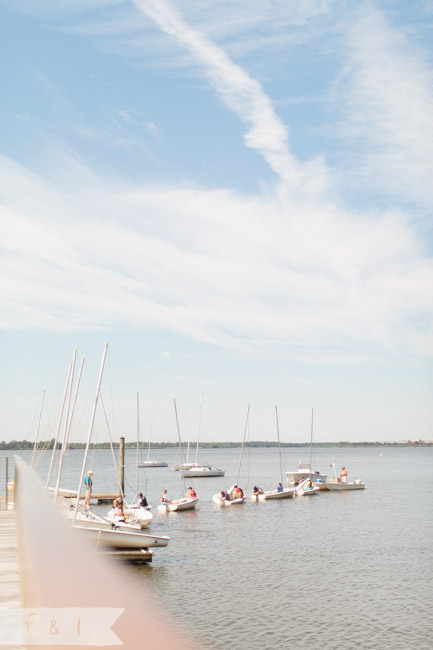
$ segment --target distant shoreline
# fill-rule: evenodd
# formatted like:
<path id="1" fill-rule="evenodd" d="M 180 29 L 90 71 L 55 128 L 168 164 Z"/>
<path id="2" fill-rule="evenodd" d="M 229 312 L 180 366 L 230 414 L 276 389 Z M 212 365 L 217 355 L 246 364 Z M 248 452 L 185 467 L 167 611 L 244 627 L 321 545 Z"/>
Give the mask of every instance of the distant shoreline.
<path id="1" fill-rule="evenodd" d="M 351 442 L 347 441 L 333 442 L 313 442 L 313 448 L 330 447 L 338 448 L 351 447 L 433 447 L 433 441 L 415 440 L 408 440 L 404 442 Z M 0 442 L 0 450 L 20 451 L 33 449 L 34 443 L 26 440 L 18 441 L 14 440 L 9 442 L 4 441 Z M 205 449 L 241 448 L 241 442 L 201 442 L 198 447 Z M 244 446 L 250 448 L 278 448 L 278 442 L 274 441 L 248 441 Z M 153 442 L 150 447 L 153 449 L 177 448 L 179 445 L 175 442 Z M 298 443 L 290 442 L 280 443 L 281 448 L 303 448 L 311 446 L 309 442 Z M 37 446 L 37 450 L 41 451 L 45 449 L 53 449 L 54 443 L 54 439 L 47 441 L 40 441 Z M 110 449 L 111 445 L 108 441 L 103 443 L 90 443 L 90 449 Z M 68 449 L 85 449 L 85 443 L 71 443 Z M 126 442 L 125 447 L 129 449 L 136 449 L 136 442 Z M 148 443 L 142 441 L 139 445 L 140 449 L 148 449 Z M 118 449 L 119 443 L 113 443 L 113 448 Z M 187 449 L 187 443 L 182 443 L 182 448 Z M 58 441 L 57 448 L 61 449 L 62 445 Z M 195 445 L 190 445 L 190 448 L 195 447 Z"/>

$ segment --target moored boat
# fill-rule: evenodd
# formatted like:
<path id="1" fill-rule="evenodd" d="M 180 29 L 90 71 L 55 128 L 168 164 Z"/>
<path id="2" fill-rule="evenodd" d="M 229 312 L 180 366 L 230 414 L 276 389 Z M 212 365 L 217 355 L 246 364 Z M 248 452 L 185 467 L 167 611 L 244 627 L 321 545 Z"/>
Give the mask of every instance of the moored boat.
<path id="1" fill-rule="evenodd" d="M 327 479 L 327 475 L 322 475 L 319 471 L 311 470 L 311 466 L 310 463 L 302 463 L 299 460 L 298 465 L 298 469 L 293 471 L 287 471 L 285 472 L 287 483 L 291 485 L 296 485 L 305 478 L 309 478 L 313 482 L 319 481 L 326 482 Z"/>
<path id="2" fill-rule="evenodd" d="M 163 461 L 159 461 L 153 460 L 148 459 L 148 460 L 140 462 L 138 465 L 139 468 L 149 468 L 164 467 L 168 467 L 168 463 Z"/>
<path id="3" fill-rule="evenodd" d="M 297 487 L 294 488 L 294 493 L 295 491 L 296 496 L 311 496 L 319 493 L 319 488 L 315 486 L 309 478 L 307 478 L 299 482 Z"/>
<path id="4" fill-rule="evenodd" d="M 344 482 L 337 478 L 338 479 L 331 478 L 327 483 L 323 483 L 318 486 L 320 490 L 334 491 L 357 490 L 365 488 L 365 484 L 359 479 L 353 482 Z"/>
<path id="5" fill-rule="evenodd" d="M 261 493 L 251 495 L 251 500 L 262 501 L 276 499 L 291 498 L 295 496 L 295 487 L 288 487 L 281 490 L 277 489 L 269 491 L 264 491 Z"/>
<path id="6" fill-rule="evenodd" d="M 190 510 L 195 508 L 198 502 L 198 498 L 185 497 L 179 499 L 173 500 L 169 502 L 158 505 L 158 512 L 163 514 L 169 512 L 177 512 L 186 510 Z"/>
<path id="7" fill-rule="evenodd" d="M 206 465 L 196 465 L 195 467 L 186 470 L 182 470 L 181 473 L 184 478 L 191 478 L 214 477 L 220 477 L 224 476 L 225 472 L 224 470 L 217 468 L 213 468 Z"/>
<path id="8" fill-rule="evenodd" d="M 98 525 L 94 526 L 81 525 L 81 523 L 74 523 L 71 528 L 80 532 L 83 537 L 89 539 L 94 545 L 98 547 L 122 549 L 136 549 L 162 547 L 167 547 L 170 538 L 166 536 L 155 536 L 133 531 L 102 529 Z"/>

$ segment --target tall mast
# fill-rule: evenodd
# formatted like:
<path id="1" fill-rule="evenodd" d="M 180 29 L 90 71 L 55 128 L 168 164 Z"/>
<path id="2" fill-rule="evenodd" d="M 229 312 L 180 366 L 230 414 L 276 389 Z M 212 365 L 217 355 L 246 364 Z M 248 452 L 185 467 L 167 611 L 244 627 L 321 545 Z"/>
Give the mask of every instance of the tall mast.
<path id="1" fill-rule="evenodd" d="M 57 429 L 50 461 L 46 484 L 46 488 L 48 488 L 56 449 L 59 434 L 63 417 L 63 414 L 69 388 L 73 362 L 72 360 L 69 365 L 66 384 L 63 398 L 62 405 L 59 417 L 58 425 Z"/>
<path id="2" fill-rule="evenodd" d="M 80 366 L 79 373 L 75 390 L 70 417 L 67 416 L 65 429 L 61 452 L 60 457 L 59 466 L 56 485 L 55 492 L 55 501 L 57 501 L 58 494 L 59 490 L 60 480 L 64 457 L 66 452 L 68 440 L 73 418 L 78 392 L 79 387 L 85 358 L 83 356 Z M 71 382 L 71 390 L 72 388 L 72 380 Z"/>
<path id="3" fill-rule="evenodd" d="M 136 462 L 136 492 L 138 496 L 139 484 L 139 394 L 137 391 L 136 400 L 137 422 L 137 439 Z"/>
<path id="4" fill-rule="evenodd" d="M 283 481 L 283 467 L 281 450 L 280 441 L 279 423 L 278 416 L 278 409 L 276 404 L 275 408 L 276 416 L 277 436 L 279 452 L 280 464 L 280 470 L 281 484 Z"/>
<path id="5" fill-rule="evenodd" d="M 313 409 L 312 407 L 311 416 L 311 424 L 310 443 L 310 479 L 311 481 L 312 469 L 312 461 L 313 441 Z"/>
<path id="6" fill-rule="evenodd" d="M 39 415 L 37 428 L 34 445 L 32 454 L 31 463 L 31 467 L 33 467 L 36 448 L 37 448 L 37 444 L 40 427 L 42 413 L 45 396 L 45 390 L 44 388 L 42 395 L 40 410 Z"/>
<path id="7" fill-rule="evenodd" d="M 106 342 L 104 348 L 98 381 L 92 415 L 87 438 L 84 457 L 82 467 L 79 484 L 78 485 L 77 496 L 74 514 L 74 518 L 73 523 L 75 524 L 78 508 L 80 496 L 88 454 L 90 443 L 90 441 L 93 429 L 97 406 L 100 392 L 100 388 L 102 381 L 103 372 L 106 356 L 108 346 L 108 342 Z"/>
<path id="8" fill-rule="evenodd" d="M 182 466 L 184 465 L 182 448 L 181 441 L 179 424 L 178 417 L 176 402 L 175 398 L 174 400 L 174 405 L 176 420 L 178 437 L 180 453 L 181 464 Z M 185 476 L 183 471 L 182 470 L 182 474 L 184 486 L 184 493 L 186 489 L 185 485 Z"/>
<path id="9" fill-rule="evenodd" d="M 188 436 L 187 453 L 186 462 L 187 466 L 189 464 L 190 444 L 191 435 L 192 427 L 193 413 L 193 409 L 191 409 L 190 418 L 190 423 Z"/>
<path id="10" fill-rule="evenodd" d="M 237 479 L 237 484 L 239 484 L 240 471 L 241 467 L 242 460 L 244 447 L 245 439 L 247 431 L 249 420 L 250 404 L 248 404 L 248 406 L 246 420 L 243 439 L 242 443 L 241 452 L 239 463 Z"/>
<path id="11" fill-rule="evenodd" d="M 199 413 L 198 427 L 197 434 L 196 456 L 195 463 L 198 464 L 198 458 L 199 440 L 201 424 L 202 412 L 203 392 L 201 395 Z"/>

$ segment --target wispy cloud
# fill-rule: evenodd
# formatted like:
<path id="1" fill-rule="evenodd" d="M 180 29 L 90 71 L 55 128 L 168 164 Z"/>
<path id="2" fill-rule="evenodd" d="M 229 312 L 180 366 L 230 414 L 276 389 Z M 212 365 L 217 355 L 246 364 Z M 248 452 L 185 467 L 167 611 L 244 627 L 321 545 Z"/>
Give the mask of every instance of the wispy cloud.
<path id="1" fill-rule="evenodd" d="M 62 330 L 118 328 L 163 328 L 212 344 L 268 355 L 290 355 L 293 349 L 320 353 L 331 345 L 334 355 L 347 355 L 354 346 L 366 350 L 384 347 L 401 352 L 432 354 L 430 288 L 433 277 L 432 263 L 423 259 L 417 242 L 401 215 L 390 214 L 369 222 L 349 219 L 348 215 L 325 207 L 319 216 L 301 205 L 296 206 L 296 219 L 286 218 L 294 206 L 281 199 L 244 197 L 221 191 L 141 187 L 113 186 L 92 176 L 78 194 L 63 191 L 5 159 L 0 160 L 3 202 L 1 208 L 3 240 L 2 275 L 8 278 L 1 293 L 2 327 L 14 329 L 51 329 Z"/>
<path id="2" fill-rule="evenodd" d="M 294 189 L 306 182 L 310 190 L 322 188 L 323 184 L 318 178 L 324 173 L 320 161 L 316 161 L 313 168 L 301 165 L 289 151 L 287 129 L 277 115 L 269 98 L 258 81 L 254 79 L 232 61 L 223 50 L 201 33 L 189 26 L 175 9 L 166 2 L 149 0 L 133 0 L 136 6 L 155 21 L 163 31 L 172 36 L 193 54 L 220 98 L 247 125 L 248 130 L 244 137 L 245 145 L 258 151 L 289 189 Z"/>
<path id="3" fill-rule="evenodd" d="M 344 120 L 339 126 L 342 135 L 356 143 L 356 157 L 350 161 L 355 175 L 354 182 L 359 184 L 361 179 L 373 188 L 388 192 L 406 202 L 414 202 L 424 208 L 430 209 L 433 204 L 433 187 L 430 181 L 433 164 L 433 76 L 427 57 L 418 44 L 410 41 L 402 28 L 396 30 L 382 12 L 370 3 L 359 7 L 349 23 L 343 23 L 347 56 L 345 70 L 338 88 L 338 97 L 342 102 Z"/>

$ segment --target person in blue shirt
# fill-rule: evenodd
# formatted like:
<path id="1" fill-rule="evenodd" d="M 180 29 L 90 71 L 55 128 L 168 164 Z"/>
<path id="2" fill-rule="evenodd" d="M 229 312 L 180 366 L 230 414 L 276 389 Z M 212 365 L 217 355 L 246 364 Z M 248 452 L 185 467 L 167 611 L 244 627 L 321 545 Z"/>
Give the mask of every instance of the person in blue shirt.
<path id="1" fill-rule="evenodd" d="M 89 470 L 88 474 L 84 480 L 85 490 L 85 507 L 89 508 L 90 506 L 90 497 L 91 499 L 93 481 L 92 480 L 93 472 Z"/>
<path id="2" fill-rule="evenodd" d="M 279 482 L 277 488 L 278 492 L 282 492 L 283 490 L 283 486 L 281 482 Z"/>

